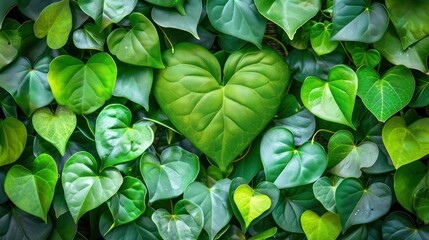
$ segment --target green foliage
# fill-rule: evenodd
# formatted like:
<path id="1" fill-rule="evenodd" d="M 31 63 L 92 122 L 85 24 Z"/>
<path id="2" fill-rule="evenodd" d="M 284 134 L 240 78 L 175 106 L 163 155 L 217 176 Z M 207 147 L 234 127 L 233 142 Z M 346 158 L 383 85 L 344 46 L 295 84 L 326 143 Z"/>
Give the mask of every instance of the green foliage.
<path id="1" fill-rule="evenodd" d="M 428 66 L 429 44 L 428 16 L 429 4 L 426 0 L 241 0 L 0 0 L 0 239 L 269 239 L 429 239 L 429 77 Z"/>

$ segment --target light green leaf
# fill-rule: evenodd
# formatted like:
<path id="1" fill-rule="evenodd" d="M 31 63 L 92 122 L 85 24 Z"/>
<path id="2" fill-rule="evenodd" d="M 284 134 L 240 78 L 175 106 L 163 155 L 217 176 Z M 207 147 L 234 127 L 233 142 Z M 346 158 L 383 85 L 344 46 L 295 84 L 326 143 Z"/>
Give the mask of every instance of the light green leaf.
<path id="1" fill-rule="evenodd" d="M 262 45 L 262 39 L 264 35 L 266 26 L 266 20 L 258 11 L 253 1 L 254 0 L 245 0 L 241 1 L 231 0 L 213 0 L 207 2 L 207 15 L 214 28 L 221 32 L 238 38 L 252 43 L 261 49 Z"/>
<path id="2" fill-rule="evenodd" d="M 230 55 L 226 61 L 222 75 L 220 63 L 212 54 L 201 46 L 189 43 L 181 43 L 176 45 L 174 55 L 169 51 L 165 52 L 163 58 L 166 68 L 158 72 L 154 88 L 154 94 L 159 104 L 176 128 L 194 144 L 197 148 L 203 152 L 220 168 L 222 172 L 226 172 L 232 161 L 247 148 L 250 143 L 264 128 L 271 120 L 275 114 L 280 103 L 290 76 L 287 64 L 274 50 L 267 47 L 259 50 L 251 46 L 242 49 Z"/>
<path id="3" fill-rule="evenodd" d="M 375 49 L 371 49 L 367 50 L 367 51 L 360 47 L 355 47 L 352 51 L 351 53 L 354 64 L 358 67 L 363 66 L 367 66 L 371 68 L 375 68 L 380 62 L 381 61 L 381 57 L 380 53 L 376 50 Z"/>
<path id="4" fill-rule="evenodd" d="M 325 209 L 331 212 L 336 213 L 337 213 L 335 197 L 335 193 L 338 186 L 341 182 L 343 179 L 339 177 L 333 176 L 331 179 L 325 176 L 320 178 L 313 184 L 313 190 L 315 198 L 323 205 Z"/>
<path id="5" fill-rule="evenodd" d="M 310 39 L 311 45 L 313 49 L 318 55 L 322 55 L 330 53 L 334 51 L 337 47 L 339 43 L 338 41 L 334 41 L 330 40 L 332 33 L 332 23 L 326 21 L 323 23 L 320 22 L 315 24 L 311 27 L 310 35 Z"/>
<path id="6" fill-rule="evenodd" d="M 334 1 L 333 18 L 333 31 L 331 40 L 346 41 L 355 41 L 369 43 L 377 42 L 382 37 L 388 26 L 389 22 L 389 17 L 385 7 L 381 3 L 375 2 L 372 3 L 367 0 L 343 0 L 341 1 Z"/>
<path id="7" fill-rule="evenodd" d="M 159 160 L 152 154 L 147 152 L 142 155 L 140 165 L 140 170 L 149 192 L 149 202 L 153 203 L 158 200 L 172 198 L 181 195 L 185 190 L 197 177 L 199 170 L 199 162 L 197 156 L 177 146 L 173 146 L 166 149 L 162 152 Z"/>
<path id="8" fill-rule="evenodd" d="M 325 120 L 346 125 L 354 129 L 352 121 L 352 117 L 358 85 L 358 79 L 354 71 L 346 65 L 338 65 L 329 70 L 328 78 L 326 82 L 317 77 L 310 76 L 305 79 L 301 89 L 301 98 L 305 107 L 315 115 Z"/>
<path id="9" fill-rule="evenodd" d="M 382 135 L 382 139 L 388 153 L 389 154 L 396 169 L 402 166 L 420 159 L 429 153 L 429 118 L 423 118 L 414 122 L 408 126 L 403 118 L 396 115 L 387 121 L 383 128 Z"/>
<path id="10" fill-rule="evenodd" d="M 25 125 L 20 121 L 12 117 L 8 117 L 8 118 L 0 120 L 0 166 L 6 165 L 15 162 L 20 156 L 24 150 L 26 144 L 27 138 L 27 131 Z"/>
<path id="11" fill-rule="evenodd" d="M 69 55 L 62 55 L 56 58 L 51 62 L 48 74 L 48 80 L 55 98 L 58 104 L 66 106 L 76 114 L 90 114 L 102 106 L 112 95 L 116 79 L 117 71 L 116 64 L 109 54 L 103 52 L 93 55 L 85 64 L 80 60 Z"/>
<path id="12" fill-rule="evenodd" d="M 103 168 L 130 161 L 139 157 L 152 143 L 154 139 L 154 133 L 148 121 L 139 121 L 131 126 L 132 115 L 130 110 L 126 107 L 120 104 L 111 104 L 104 108 L 97 117 L 95 129 L 95 139 L 97 151 L 102 161 Z"/>
<path id="13" fill-rule="evenodd" d="M 96 25 L 91 23 L 86 23 L 83 27 L 74 31 L 73 36 L 73 42 L 76 47 L 80 49 L 93 49 L 102 51 L 104 47 L 105 41 L 106 40 L 105 33 L 104 31 L 100 32 Z"/>
<path id="14" fill-rule="evenodd" d="M 338 237 L 341 232 L 341 226 L 339 218 L 337 214 L 329 212 L 327 212 L 320 217 L 318 214 L 310 210 L 306 210 L 301 216 L 301 225 L 306 236 L 308 240 L 334 240 Z"/>
<path id="15" fill-rule="evenodd" d="M 246 229 L 250 224 L 250 223 L 261 215 L 270 208 L 272 203 L 270 198 L 266 195 L 262 194 L 255 194 L 254 190 L 250 186 L 243 184 L 238 187 L 234 192 L 234 196 L 233 198 L 236 205 L 245 223 Z"/>
<path id="16" fill-rule="evenodd" d="M 156 29 L 149 19 L 140 13 L 133 13 L 127 18 L 130 22 L 131 28 L 128 32 L 125 28 L 119 28 L 110 33 L 107 39 L 108 48 L 112 54 L 117 56 L 119 60 L 123 62 L 140 66 L 146 66 L 156 68 L 163 68 L 164 66 L 161 57 L 159 38 Z"/>
<path id="17" fill-rule="evenodd" d="M 123 181 L 121 174 L 116 168 L 107 168 L 100 172 L 96 161 L 90 153 L 86 152 L 77 152 L 69 158 L 64 167 L 62 175 L 62 184 L 66 201 L 71 214 L 76 224 L 81 216 L 87 212 L 101 205 L 113 196 L 119 189 Z"/>
<path id="18" fill-rule="evenodd" d="M 59 105 L 54 113 L 48 108 L 42 108 L 37 110 L 33 115 L 32 122 L 35 129 L 38 134 L 47 141 L 54 145 L 58 150 L 62 156 L 64 156 L 66 145 L 76 126 L 77 120 L 75 114 L 65 107 Z"/>
<path id="19" fill-rule="evenodd" d="M 48 222 L 47 215 L 49 210 L 54 196 L 55 188 L 58 178 L 58 172 L 56 164 L 52 157 L 46 154 L 41 154 L 35 159 L 31 170 L 21 165 L 14 165 L 7 173 L 4 185 L 6 194 L 15 205 L 24 211 L 40 218 L 46 223 Z"/>
<path id="20" fill-rule="evenodd" d="M 47 37 L 47 43 L 50 48 L 54 49 L 58 49 L 62 47 L 67 43 L 69 34 L 72 29 L 72 14 L 70 9 L 69 0 L 61 0 L 61 1 L 53 3 L 43 9 L 36 21 L 34 25 L 34 32 L 36 37 L 41 38 Z"/>
<path id="21" fill-rule="evenodd" d="M 259 0 L 255 0 L 255 4 L 259 11 L 264 17 L 273 22 L 282 28 L 288 35 L 289 39 L 293 39 L 295 34 L 297 30 L 320 11 L 321 5 L 322 0 L 277 0 L 269 1 Z"/>

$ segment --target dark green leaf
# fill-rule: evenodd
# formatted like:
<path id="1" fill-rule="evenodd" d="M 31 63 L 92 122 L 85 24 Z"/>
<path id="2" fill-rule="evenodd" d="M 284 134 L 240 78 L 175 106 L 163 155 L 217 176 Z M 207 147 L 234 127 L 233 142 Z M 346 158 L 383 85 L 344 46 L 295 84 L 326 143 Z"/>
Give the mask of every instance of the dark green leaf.
<path id="1" fill-rule="evenodd" d="M 48 239 L 51 240 L 62 240 L 75 239 L 75 236 L 77 232 L 78 226 L 79 225 L 75 224 L 73 219 L 70 213 L 66 213 L 53 220 L 53 227 Z"/>
<path id="2" fill-rule="evenodd" d="M 382 228 L 383 238 L 384 239 L 388 240 L 405 239 L 424 240 L 429 238 L 429 226 L 425 226 L 418 228 L 411 217 L 407 214 L 403 212 L 393 212 L 388 215 L 384 221 Z"/>
<path id="3" fill-rule="evenodd" d="M 184 6 L 185 0 L 167 0 L 169 1 L 161 0 L 145 0 L 145 1 L 153 4 L 158 6 L 165 7 L 173 7 L 182 15 L 186 15 L 185 9 Z"/>
<path id="4" fill-rule="evenodd" d="M 286 127 L 292 133 L 294 138 L 294 142 L 296 146 L 301 146 L 306 142 L 312 137 L 316 127 L 316 123 L 314 115 L 309 111 L 303 107 L 298 110 L 292 115 L 284 118 L 278 119 L 274 119 L 275 125 L 280 126 Z"/>
<path id="5" fill-rule="evenodd" d="M 17 4 L 17 0 L 5 0 L 7 1 L 2 1 L 0 4 L 0 29 L 2 28 L 2 24 L 5 17 L 11 9 L 13 9 Z"/>
<path id="6" fill-rule="evenodd" d="M 414 197 L 413 206 L 416 214 L 418 218 L 420 218 L 424 223 L 425 224 L 429 224 L 429 186 L 427 186 L 417 190 L 414 194 L 413 199 Z"/>
<path id="7" fill-rule="evenodd" d="M 410 103 L 409 106 L 414 107 L 424 107 L 428 105 L 429 105 L 429 76 L 419 71 L 414 72 L 414 74 L 416 82 L 416 90 L 415 90 L 413 98 Z"/>
<path id="8" fill-rule="evenodd" d="M 10 19 L 6 19 L 3 24 L 3 26 L 0 30 L 0 49 L 2 49 L 0 52 L 0 70 L 12 62 L 18 55 L 18 51 L 21 44 L 21 38 L 19 34 L 18 30 L 20 26 L 18 22 L 14 20 Z"/>

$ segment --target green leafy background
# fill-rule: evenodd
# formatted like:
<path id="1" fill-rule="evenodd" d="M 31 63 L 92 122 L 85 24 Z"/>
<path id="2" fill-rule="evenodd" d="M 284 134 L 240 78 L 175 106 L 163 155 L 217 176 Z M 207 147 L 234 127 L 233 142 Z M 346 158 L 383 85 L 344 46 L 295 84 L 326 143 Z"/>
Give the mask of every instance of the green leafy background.
<path id="1" fill-rule="evenodd" d="M 333 239 L 429 239 L 429 82 L 428 62 L 429 46 L 429 2 L 422 0 L 242 0 L 7 0 L 0 3 L 0 239 Z"/>

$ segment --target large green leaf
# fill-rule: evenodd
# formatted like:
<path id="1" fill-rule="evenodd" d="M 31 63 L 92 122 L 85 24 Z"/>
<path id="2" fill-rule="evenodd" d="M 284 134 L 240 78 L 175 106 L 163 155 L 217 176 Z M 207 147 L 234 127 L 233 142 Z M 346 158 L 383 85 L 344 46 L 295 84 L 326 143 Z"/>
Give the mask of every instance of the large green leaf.
<path id="1" fill-rule="evenodd" d="M 259 0 L 255 0 L 255 4 L 258 10 L 264 17 L 273 22 L 282 28 L 288 35 L 289 39 L 293 39 L 296 32 L 299 28 L 318 13 L 321 7 L 321 0 L 277 0 L 269 1 Z"/>
<path id="2" fill-rule="evenodd" d="M 358 79 L 354 71 L 346 65 L 337 65 L 330 70 L 327 81 L 324 81 L 317 77 L 312 77 L 314 76 L 307 77 L 302 86 L 301 91 L 301 98 L 305 107 L 315 115 L 325 120 L 346 125 L 354 128 L 352 121 L 352 118 L 358 86 Z"/>
<path id="3" fill-rule="evenodd" d="M 24 150 L 26 144 L 27 138 L 27 131 L 25 125 L 20 121 L 12 117 L 8 117 L 8 118 L 0 120 L 0 166 L 6 165 L 15 162 L 20 156 Z"/>
<path id="4" fill-rule="evenodd" d="M 117 64 L 118 70 L 118 74 L 113 94 L 115 96 L 124 97 L 142 106 L 147 110 L 149 110 L 149 97 L 151 92 L 153 80 L 153 69 L 151 68 L 131 65 L 123 63 L 118 61 Z"/>
<path id="5" fill-rule="evenodd" d="M 156 225 L 160 234 L 163 239 L 175 239 L 182 240 L 193 239 L 197 239 L 199 235 L 203 228 L 204 222 L 204 217 L 202 209 L 197 205 L 188 200 L 183 199 L 175 204 L 173 213 L 170 213 L 164 209 L 158 209 L 153 213 L 152 218 Z"/>
<path id="6" fill-rule="evenodd" d="M 384 125 L 382 133 L 382 139 L 396 169 L 411 162 L 418 160 L 428 154 L 429 154 L 429 118 L 423 118 L 416 121 L 407 126 L 405 120 L 399 116 L 394 116 Z"/>
<path id="7" fill-rule="evenodd" d="M 159 26 L 166 28 L 170 28 L 179 29 L 191 33 L 195 38 L 200 39 L 198 35 L 197 28 L 200 18 L 203 9 L 201 0 L 187 0 L 184 5 L 184 9 L 186 13 L 186 15 L 181 14 L 174 9 L 168 8 L 155 7 L 152 9 L 151 16 L 154 22 Z"/>
<path id="8" fill-rule="evenodd" d="M 154 139 L 154 134 L 151 127 L 147 121 L 139 121 L 131 126 L 132 115 L 130 110 L 122 104 L 112 104 L 107 106 L 101 111 L 96 120 L 95 139 L 97 151 L 102 161 L 103 168 L 130 161 L 139 157 L 152 143 Z"/>
<path id="9" fill-rule="evenodd" d="M 313 49 L 318 55 L 322 55 L 330 53 L 334 51 L 337 47 L 339 43 L 338 41 L 334 41 L 330 40 L 332 33 L 332 23 L 325 21 L 326 22 L 321 22 L 314 24 L 311 28 L 310 35 L 310 39 L 311 45 Z"/>
<path id="10" fill-rule="evenodd" d="M 23 57 L 20 57 L 0 73 L 0 86 L 9 92 L 17 103 L 27 116 L 29 116 L 38 108 L 46 106 L 54 99 L 47 79 L 47 75 L 51 58 L 49 57 L 44 57 L 34 64 L 31 64 L 29 60 Z"/>
<path id="11" fill-rule="evenodd" d="M 4 239 L 6 240 L 11 239 L 30 240 L 47 239 L 51 231 L 52 227 L 52 222 L 49 215 L 47 219 L 47 223 L 43 222 L 40 218 L 35 217 L 23 211 L 18 208 L 13 208 L 9 206 L 5 205 L 0 205 L 0 226 L 2 226 L 0 229 L 0 239 Z"/>
<path id="12" fill-rule="evenodd" d="M 386 6 L 389 13 L 390 18 L 392 21 L 400 38 L 402 45 L 403 49 L 407 48 L 411 45 L 423 38 L 429 35 L 429 29 L 426 24 L 429 20 L 429 16 L 426 14 L 429 10 L 429 6 L 425 0 L 409 0 L 405 1 L 393 0 L 386 0 Z"/>
<path id="13" fill-rule="evenodd" d="M 83 27 L 74 31 L 73 36 L 73 42 L 76 47 L 82 49 L 88 49 L 103 50 L 106 39 L 105 38 L 105 33 L 104 31 L 100 32 L 95 24 L 91 23 L 86 23 Z"/>
<path id="14" fill-rule="evenodd" d="M 424 240 L 429 238 L 429 227 L 428 225 L 420 227 L 417 227 L 412 217 L 407 214 L 403 212 L 393 212 L 388 215 L 384 221 L 382 228 L 383 239 L 390 240 L 403 239 Z"/>
<path id="15" fill-rule="evenodd" d="M 41 38 L 47 37 L 47 43 L 50 48 L 54 49 L 58 49 L 62 47 L 67 43 L 69 34 L 72 29 L 72 14 L 70 8 L 70 0 L 61 0 L 61 1 L 53 3 L 43 9 L 36 21 L 34 25 L 34 32 L 36 37 Z"/>
<path id="16" fill-rule="evenodd" d="M 245 223 L 246 229 L 250 224 L 251 222 L 260 216 L 266 211 L 270 209 L 272 204 L 271 200 L 268 195 L 258 193 L 253 190 L 249 185 L 243 184 L 236 188 L 233 195 L 234 202 L 236 205 Z"/>
<path id="17" fill-rule="evenodd" d="M 349 41 L 355 41 L 368 43 L 372 43 L 381 39 L 389 24 L 389 17 L 385 7 L 381 3 L 368 1 L 369 0 L 344 0 L 340 1 L 334 1 L 333 18 L 333 25 L 332 40 Z"/>
<path id="18" fill-rule="evenodd" d="M 75 114 L 65 107 L 59 105 L 54 113 L 48 108 L 42 108 L 37 110 L 33 115 L 32 122 L 35 129 L 38 134 L 57 148 L 61 155 L 64 156 L 67 143 L 75 128 L 77 120 Z"/>
<path id="19" fill-rule="evenodd" d="M 241 1 L 231 0 L 213 0 L 207 2 L 207 15 L 214 28 L 221 32 L 255 44 L 258 48 L 262 48 L 262 39 L 264 35 L 266 26 L 266 20 L 258 11 L 253 0 L 245 0 Z"/>
<path id="20" fill-rule="evenodd" d="M 18 51 L 21 45 L 21 38 L 19 34 L 18 30 L 20 26 L 18 22 L 12 19 L 6 19 L 3 24 L 3 26 L 0 30 L 0 49 L 2 49 L 0 52 L 0 71 L 4 67 L 11 63 L 18 55 Z"/>
<path id="21" fill-rule="evenodd" d="M 329 212 L 327 212 L 321 216 L 310 210 L 306 210 L 300 217 L 301 225 L 306 236 L 308 240 L 335 240 L 341 232 L 341 226 L 339 218 L 337 214 Z"/>
<path id="22" fill-rule="evenodd" d="M 93 112 L 102 106 L 112 95 L 116 79 L 117 71 L 116 64 L 110 55 L 104 52 L 93 55 L 85 64 L 80 60 L 69 55 L 62 55 L 56 58 L 51 62 L 48 74 L 48 80 L 55 98 L 58 104 L 64 105 L 77 114 L 88 114 Z"/>
<path id="23" fill-rule="evenodd" d="M 378 147 L 375 143 L 367 141 L 362 142 L 358 145 L 355 144 L 355 141 L 352 133 L 346 130 L 339 130 L 329 139 L 328 148 L 328 166 L 329 172 L 341 177 L 353 177 L 358 178 L 362 176 L 361 168 L 367 168 L 372 166 L 377 160 L 379 153 Z"/>
<path id="24" fill-rule="evenodd" d="M 137 0 L 78 0 L 78 4 L 83 11 L 93 19 L 94 19 L 98 27 L 102 30 L 112 23 L 118 23 L 125 17 L 132 12 L 137 3 Z"/>
<path id="25" fill-rule="evenodd" d="M 390 189 L 386 184 L 379 182 L 373 183 L 367 188 L 365 188 L 359 179 L 351 178 L 347 178 L 342 181 L 338 187 L 335 194 L 336 204 L 342 227 L 342 231 L 343 233 L 353 225 L 369 223 L 379 218 L 388 212 L 392 203 L 392 194 Z"/>
<path id="26" fill-rule="evenodd" d="M 183 198 L 188 200 L 200 206 L 203 212 L 204 218 L 204 229 L 208 234 L 210 239 L 214 239 L 217 234 L 228 224 L 232 217 L 232 212 L 230 204 L 229 205 L 228 194 L 231 180 L 227 179 L 223 179 L 218 181 L 212 186 L 210 188 L 203 184 L 199 182 L 194 182 L 190 184 L 184 193 Z"/>
<path id="27" fill-rule="evenodd" d="M 428 72 L 427 58 L 429 53 L 429 36 L 422 39 L 404 50 L 402 48 L 401 42 L 395 29 L 393 25 L 389 25 L 389 26 L 383 37 L 378 41 L 374 43 L 374 47 L 380 52 L 383 57 L 392 63 L 396 65 L 405 65 L 406 67 L 419 70 L 423 72 Z"/>
<path id="28" fill-rule="evenodd" d="M 141 216 L 144 212 L 146 208 L 145 198 L 146 196 L 147 190 L 144 184 L 138 179 L 130 176 L 125 176 L 123 182 L 117 193 L 110 198 L 107 202 L 108 206 L 113 217 L 114 221 L 111 228 L 119 226 L 133 221 Z"/>
<path id="29" fill-rule="evenodd" d="M 71 214 L 76 224 L 81 216 L 87 212 L 99 206 L 113 196 L 119 189 L 123 181 L 121 174 L 116 168 L 107 168 L 100 172 L 99 171 L 97 162 L 92 155 L 87 152 L 77 152 L 69 158 L 64 167 L 62 175 L 62 184 L 66 201 Z"/>
<path id="30" fill-rule="evenodd" d="M 266 47 L 260 50 L 250 46 L 231 54 L 226 61 L 221 75 L 221 67 L 217 59 L 207 50 L 197 45 L 188 43 L 181 43 L 176 45 L 174 55 L 170 51 L 164 52 L 163 59 L 167 67 L 158 73 L 154 88 L 154 94 L 161 107 L 178 130 L 183 134 L 199 149 L 204 152 L 224 173 L 235 158 L 239 155 L 273 118 L 281 101 L 284 90 L 289 81 L 289 72 L 287 64 L 274 50 Z"/>
<path id="31" fill-rule="evenodd" d="M 131 29 L 119 28 L 110 33 L 107 39 L 107 44 L 110 52 L 123 62 L 140 66 L 145 66 L 157 68 L 163 68 L 164 66 L 161 57 L 159 38 L 156 29 L 149 19 L 140 13 L 134 13 L 128 16 L 128 20 L 130 21 Z"/>
<path id="32" fill-rule="evenodd" d="M 400 167 L 395 173 L 394 178 L 394 188 L 396 197 L 398 201 L 404 208 L 410 212 L 415 212 L 414 209 L 413 204 L 415 193 L 420 189 L 429 187 L 429 172 L 427 166 L 419 161 L 418 161 Z"/>
<path id="33" fill-rule="evenodd" d="M 326 154 L 322 146 L 317 143 L 308 142 L 297 148 L 295 147 L 293 134 L 286 127 L 274 127 L 267 131 L 263 136 L 260 147 L 261 158 L 264 168 L 266 180 L 272 182 L 280 189 L 294 187 L 308 184 L 313 182 L 320 178 L 326 168 L 327 164 Z"/>
<path id="34" fill-rule="evenodd" d="M 30 170 L 21 165 L 14 165 L 7 173 L 4 187 L 7 195 L 14 204 L 21 209 L 29 213 L 42 219 L 47 224 L 47 215 L 51 205 L 54 196 L 55 188 L 58 178 L 58 172 L 56 164 L 52 157 L 46 154 L 39 155 L 34 161 L 32 169 Z"/>
<path id="35" fill-rule="evenodd" d="M 154 202 L 158 200 L 172 198 L 181 195 L 185 190 L 197 177 L 199 170 L 199 161 L 196 155 L 177 146 L 173 146 L 166 149 L 161 153 L 160 160 L 158 160 L 156 156 L 148 152 L 144 153 L 141 158 L 140 170 L 149 192 L 149 201 Z"/>
<path id="36" fill-rule="evenodd" d="M 364 66 L 358 69 L 357 73 L 359 85 L 357 94 L 362 100 L 366 107 L 376 116 L 378 120 L 384 122 L 407 105 L 412 98 L 415 87 L 415 82 L 412 74 L 410 70 L 404 66 L 400 65 L 401 66 L 396 66 L 390 69 L 380 78 L 380 77 L 377 71 L 369 67 Z"/>
<path id="37" fill-rule="evenodd" d="M 327 210 L 334 213 L 337 213 L 335 197 L 335 193 L 337 188 L 343 179 L 335 176 L 331 178 L 325 176 L 320 178 L 313 184 L 313 190 L 315 197 L 324 207 Z"/>

